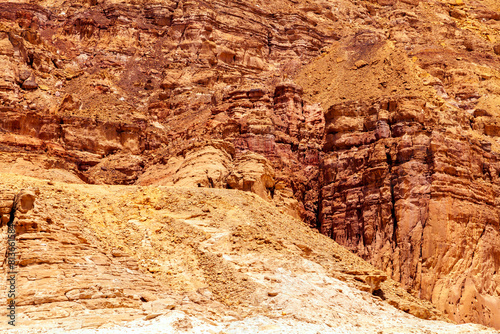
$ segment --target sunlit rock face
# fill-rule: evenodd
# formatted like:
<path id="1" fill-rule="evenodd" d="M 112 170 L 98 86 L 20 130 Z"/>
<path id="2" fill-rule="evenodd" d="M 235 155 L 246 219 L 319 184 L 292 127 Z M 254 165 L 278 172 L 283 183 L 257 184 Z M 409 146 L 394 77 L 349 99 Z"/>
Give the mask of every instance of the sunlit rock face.
<path id="1" fill-rule="evenodd" d="M 301 219 L 386 272 L 416 296 L 430 301 L 451 319 L 460 322 L 476 322 L 500 328 L 500 251 L 498 199 L 500 115 L 500 9 L 495 1 L 342 0 L 330 1 L 176 1 L 8 1 L 0 7 L 0 171 L 70 183 L 93 184 L 225 188 L 252 192 L 288 214 Z M 0 219 L 5 226 L 11 214 L 4 207 Z"/>

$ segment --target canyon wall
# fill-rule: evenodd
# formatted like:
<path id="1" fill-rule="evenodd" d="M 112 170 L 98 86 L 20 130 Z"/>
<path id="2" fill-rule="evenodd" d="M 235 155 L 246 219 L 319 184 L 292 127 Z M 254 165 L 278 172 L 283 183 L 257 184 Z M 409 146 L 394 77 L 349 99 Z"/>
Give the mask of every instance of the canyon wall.
<path id="1" fill-rule="evenodd" d="M 30 2 L 14 1 L 0 3 L 0 171 L 73 183 L 229 188 L 254 192 L 287 213 L 303 220 L 400 281 L 414 295 L 431 301 L 455 322 L 473 321 L 500 328 L 500 268 L 499 214 L 496 203 L 499 182 L 500 52 L 500 9 L 494 1 L 417 0 L 327 1 L 191 1 L 41 1 Z"/>

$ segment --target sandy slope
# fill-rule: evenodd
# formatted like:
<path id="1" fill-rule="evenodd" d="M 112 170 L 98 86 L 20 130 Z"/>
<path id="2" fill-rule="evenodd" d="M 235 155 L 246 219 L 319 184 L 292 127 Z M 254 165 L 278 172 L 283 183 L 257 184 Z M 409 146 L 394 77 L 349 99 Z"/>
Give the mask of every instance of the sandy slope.
<path id="1" fill-rule="evenodd" d="M 38 222 L 38 229 L 19 231 L 17 236 L 20 255 L 19 291 L 23 306 L 19 307 L 18 322 L 20 328 L 12 333 L 44 332 L 115 333 L 335 333 L 471 333 L 488 332 L 486 328 L 478 325 L 456 325 L 444 322 L 419 319 L 408 312 L 424 318 L 439 319 L 441 314 L 428 304 L 416 299 L 370 265 L 298 220 L 280 212 L 255 194 L 224 189 L 120 186 L 96 186 L 51 182 L 2 173 L 0 187 L 4 195 L 30 188 L 37 197 L 34 208 L 26 214 L 16 216 L 18 225 L 44 217 L 46 223 Z M 85 294 L 101 277 L 108 277 L 98 293 Z M 63 253 L 57 253 L 56 245 L 64 235 L 67 244 L 74 243 Z M 122 295 L 106 294 L 106 282 L 122 289 Z M 42 277 L 58 277 L 57 286 Z M 79 288 L 80 293 L 68 293 L 72 285 Z M 76 254 L 85 246 L 88 255 Z M 57 301 L 50 300 L 59 296 L 66 296 Z M 132 281 L 128 274 L 142 282 Z M 59 276 L 61 268 L 65 271 L 64 276 Z M 127 317 L 135 322 L 124 323 Z M 50 313 L 57 307 L 60 313 Z M 77 271 L 86 266 L 86 271 Z"/>

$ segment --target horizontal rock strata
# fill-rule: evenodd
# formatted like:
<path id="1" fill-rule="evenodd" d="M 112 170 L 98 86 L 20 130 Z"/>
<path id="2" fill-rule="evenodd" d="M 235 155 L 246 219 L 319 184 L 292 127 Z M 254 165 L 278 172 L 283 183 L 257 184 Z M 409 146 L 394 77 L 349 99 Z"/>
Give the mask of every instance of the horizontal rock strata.
<path id="1" fill-rule="evenodd" d="M 473 321 L 499 328 L 499 216 L 496 208 L 500 127 L 499 8 L 493 0 L 463 1 L 374 0 L 296 1 L 153 1 L 84 1 L 2 2 L 0 8 L 0 171 L 77 184 L 158 185 L 238 189 L 253 192 L 287 213 L 301 219 L 373 263 L 417 296 L 431 301 L 455 322 Z M 2 228 L 13 219 L 10 191 L 0 198 Z M 52 228 L 44 216 L 25 221 L 26 235 Z M 75 246 L 80 238 L 65 234 Z M 38 251 L 41 246 L 20 240 Z M 82 246 L 82 259 L 90 248 Z"/>

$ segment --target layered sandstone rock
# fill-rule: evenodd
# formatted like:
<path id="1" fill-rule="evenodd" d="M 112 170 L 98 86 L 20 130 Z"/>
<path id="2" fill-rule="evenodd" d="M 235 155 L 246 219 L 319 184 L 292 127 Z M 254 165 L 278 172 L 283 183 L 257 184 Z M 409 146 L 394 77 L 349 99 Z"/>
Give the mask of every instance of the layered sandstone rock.
<path id="1" fill-rule="evenodd" d="M 320 219 L 322 231 L 385 270 L 419 296 L 433 301 L 442 309 L 456 319 L 474 317 L 495 326 L 499 301 L 497 276 L 498 218 L 495 201 L 495 187 L 489 177 L 485 177 L 484 164 L 491 164 L 495 156 L 484 149 L 477 139 L 472 146 L 467 137 L 436 130 L 425 130 L 423 124 L 394 123 L 379 119 L 388 113 L 392 104 L 395 113 L 403 105 L 408 108 L 407 98 L 395 99 L 388 103 L 365 105 L 332 106 L 331 115 L 346 110 L 352 115 L 360 111 L 365 114 L 365 122 L 374 115 L 378 120 L 371 131 L 334 134 L 331 145 L 336 148 L 325 155 L 323 170 L 322 206 Z M 488 281 L 487 287 L 478 281 L 478 276 Z M 423 106 L 421 102 L 412 100 L 411 106 Z M 332 124 L 344 116 L 332 116 Z"/>
<path id="2" fill-rule="evenodd" d="M 348 328 L 378 331 L 393 328 L 404 331 L 426 328 L 442 333 L 492 332 L 478 326 L 458 326 L 424 319 L 443 319 L 441 313 L 430 304 L 413 297 L 383 273 L 300 221 L 282 213 L 257 195 L 239 190 L 177 187 L 84 185 L 55 182 L 1 173 L 2 200 L 0 210 L 12 212 L 16 243 L 16 328 L 25 333 L 48 330 L 52 332 L 99 327 L 103 330 L 117 324 L 136 319 L 148 320 L 183 315 L 202 325 L 206 329 L 219 323 L 225 325 L 236 321 L 251 322 L 257 316 L 266 324 L 273 324 L 272 318 L 307 326 L 318 325 L 332 327 L 340 321 Z M 6 227 L 2 227 L 1 254 L 6 254 Z M 3 271 L 8 270 L 3 258 Z M 2 328 L 8 328 L 7 323 L 1 322 Z M 172 332 L 183 331 L 175 327 Z"/>
<path id="3" fill-rule="evenodd" d="M 430 300 L 455 321 L 473 321 L 499 327 L 498 213 L 496 209 L 499 121 L 498 6 L 494 0 L 468 1 L 347 1 L 232 1 L 75 1 L 67 2 L 47 0 L 30 2 L 10 1 L 0 5 L 0 171 L 74 183 L 230 188 L 252 191 L 288 213 L 299 217 L 387 272 L 417 296 Z M 10 213 L 2 213 L 2 221 L 10 220 Z"/>
<path id="4" fill-rule="evenodd" d="M 496 201 L 498 144 L 495 133 L 495 102 L 482 102 L 495 100 L 498 82 L 498 63 L 487 43 L 478 41 L 467 22 L 446 17 L 448 31 L 475 43 L 477 52 L 461 45 L 442 45 L 437 49 L 426 49 L 425 44 L 437 42 L 419 23 L 423 17 L 441 16 L 446 7 L 417 6 L 413 12 L 405 11 L 400 23 L 408 26 L 404 32 L 409 38 L 394 38 L 404 33 L 394 31 L 392 39 L 373 32 L 365 32 L 330 49 L 326 56 L 305 68 L 298 78 L 310 96 L 327 106 L 324 154 L 322 162 L 319 224 L 321 231 L 384 270 L 418 296 L 432 301 L 451 318 L 460 321 L 475 321 L 498 327 L 500 295 L 498 291 L 498 237 L 499 217 Z M 395 45 L 406 46 L 412 57 L 403 56 Z M 437 11 L 433 14 L 428 11 L 432 8 Z M 313 83 L 310 77 L 319 78 Z"/>
<path id="5" fill-rule="evenodd" d="M 79 211 L 63 212 L 68 205 L 67 200 L 46 202 L 46 197 L 37 189 L 23 189 L 16 194 L 12 191 L 2 191 L 3 200 L 1 208 L 2 212 L 11 210 L 13 219 L 8 223 L 15 231 L 15 250 L 16 262 L 13 271 L 17 272 L 15 284 L 15 302 L 17 315 L 16 324 L 34 328 L 54 319 L 75 318 L 71 327 L 81 327 L 98 326 L 111 321 L 120 321 L 143 317 L 142 306 L 152 298 L 156 299 L 171 295 L 154 279 L 141 274 L 136 260 L 124 253 L 106 253 L 96 244 L 92 242 L 92 238 L 84 228 Z M 1 251 L 7 256 L 7 226 L 3 226 L 2 231 Z M 12 271 L 4 258 L 3 273 Z M 103 313 L 108 317 L 103 319 Z"/>
<path id="6" fill-rule="evenodd" d="M 231 4 L 231 13 L 227 12 L 225 3 L 214 2 L 202 10 L 192 3 L 154 3 L 144 7 L 123 3 L 73 3 L 69 6 L 56 3 L 41 3 L 37 5 L 9 2 L 2 7 L 3 40 L 8 49 L 2 59 L 9 70 L 5 72 L 5 101 L 1 126 L 7 134 L 3 135 L 2 142 L 8 152 L 47 153 L 62 160 L 60 168 L 71 172 L 75 179 L 90 183 L 132 184 L 146 171 L 171 169 L 179 148 L 191 140 L 213 137 L 228 141 L 225 145 L 235 145 L 237 155 L 248 150 L 261 154 L 270 161 L 274 169 L 284 171 L 276 176 L 282 185 L 284 199 L 294 193 L 305 205 L 295 207 L 313 225 L 316 217 L 317 194 L 307 177 L 317 174 L 318 150 L 322 136 L 322 111 L 319 106 L 302 103 L 301 88 L 291 83 L 279 83 L 295 72 L 302 62 L 319 54 L 320 47 L 340 37 L 330 28 L 337 24 L 330 5 L 325 3 L 318 7 L 290 6 L 286 4 L 246 5 Z M 196 176 L 178 175 L 175 184 L 210 186 L 208 179 L 195 181 Z M 210 176 L 216 186 L 225 187 L 223 171 L 214 167 L 218 175 Z M 129 163 L 123 160 L 129 153 L 134 155 Z M 28 88 L 23 82 L 37 82 Z M 168 155 L 160 161 L 156 159 L 159 155 Z M 136 23 L 132 26 L 125 24 L 131 20 Z M 304 168 L 315 169 L 304 173 Z"/>

